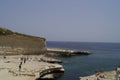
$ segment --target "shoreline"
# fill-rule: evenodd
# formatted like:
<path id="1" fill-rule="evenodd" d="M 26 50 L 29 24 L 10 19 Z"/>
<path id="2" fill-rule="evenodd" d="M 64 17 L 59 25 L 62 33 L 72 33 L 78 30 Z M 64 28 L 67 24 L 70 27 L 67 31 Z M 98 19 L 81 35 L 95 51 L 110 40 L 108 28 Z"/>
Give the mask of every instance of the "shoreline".
<path id="1" fill-rule="evenodd" d="M 81 55 L 90 55 L 92 53 L 88 51 L 86 51 L 75 50 L 67 49 L 69 50 L 57 48 L 47 48 L 47 54 L 53 56 L 68 56 Z"/>
<path id="2" fill-rule="evenodd" d="M 4 80 L 35 80 L 39 78 L 40 78 L 40 74 L 40 73 L 44 71 L 45 72 L 45 70 L 48 70 L 52 72 L 48 74 L 46 73 L 43 73 L 43 76 L 41 78 L 51 78 L 53 79 L 60 76 L 59 74 L 58 76 L 59 73 L 55 75 L 53 72 L 56 71 L 53 69 L 57 68 L 56 70 L 61 72 L 64 73 L 64 69 L 62 65 L 55 63 L 54 64 L 46 62 L 41 61 L 41 57 L 42 58 L 46 60 L 48 59 L 49 60 L 53 60 L 51 59 L 55 60 L 52 58 L 50 58 L 43 55 L 38 55 L 40 56 L 36 55 L 17 55 L 5 56 L 4 58 L 4 54 L 2 57 L 0 54 L 0 77 Z M 25 63 L 23 59 L 22 63 L 21 67 L 19 67 L 21 62 L 21 61 L 22 58 L 26 58 Z"/>
<path id="3" fill-rule="evenodd" d="M 80 80 L 116 80 L 116 71 L 114 70 L 112 71 L 108 71 L 102 72 L 98 72 L 92 75 L 83 77 L 79 77 Z"/>

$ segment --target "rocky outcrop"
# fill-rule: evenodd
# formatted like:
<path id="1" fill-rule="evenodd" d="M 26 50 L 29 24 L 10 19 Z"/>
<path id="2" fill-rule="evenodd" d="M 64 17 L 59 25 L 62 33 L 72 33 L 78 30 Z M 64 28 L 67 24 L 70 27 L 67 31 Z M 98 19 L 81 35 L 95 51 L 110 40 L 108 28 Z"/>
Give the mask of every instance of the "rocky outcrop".
<path id="1" fill-rule="evenodd" d="M 8 54 L 7 55 L 11 54 L 9 55 L 14 54 L 41 54 L 45 52 L 46 50 L 46 39 L 44 38 L 32 36 L 19 33 L 15 32 L 13 32 L 10 30 L 4 28 L 0 28 L 0 54 L 6 54 L 4 55 Z"/>
<path id="2" fill-rule="evenodd" d="M 54 79 L 59 77 L 62 76 L 62 75 L 64 72 L 63 66 L 62 66 L 58 64 L 53 64 L 41 61 L 40 62 L 40 58 L 50 58 L 43 55 L 18 55 L 6 56 L 6 58 L 2 58 L 4 57 L 0 55 L 0 78 L 2 78 L 2 80 L 54 80 Z M 21 65 L 21 68 L 18 66 Z M 24 61 L 25 59 L 25 63 Z"/>
<path id="3" fill-rule="evenodd" d="M 47 55 L 52 56 L 67 56 L 80 55 L 89 55 L 92 54 L 88 51 L 82 51 L 72 50 L 68 50 L 55 48 L 47 48 Z"/>

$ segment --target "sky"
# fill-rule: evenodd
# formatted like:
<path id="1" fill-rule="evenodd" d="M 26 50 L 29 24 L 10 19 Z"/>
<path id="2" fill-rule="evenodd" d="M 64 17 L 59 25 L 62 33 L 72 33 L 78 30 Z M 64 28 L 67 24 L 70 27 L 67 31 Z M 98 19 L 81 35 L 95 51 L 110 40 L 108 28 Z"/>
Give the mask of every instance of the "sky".
<path id="1" fill-rule="evenodd" d="M 3 27 L 7 28 L 13 31 L 31 35 L 35 36 L 44 37 L 48 40 L 46 41 L 68 41 L 87 42 L 120 42 L 120 36 L 119 38 L 120 32 L 120 0 L 0 0 L 0 26 Z"/>

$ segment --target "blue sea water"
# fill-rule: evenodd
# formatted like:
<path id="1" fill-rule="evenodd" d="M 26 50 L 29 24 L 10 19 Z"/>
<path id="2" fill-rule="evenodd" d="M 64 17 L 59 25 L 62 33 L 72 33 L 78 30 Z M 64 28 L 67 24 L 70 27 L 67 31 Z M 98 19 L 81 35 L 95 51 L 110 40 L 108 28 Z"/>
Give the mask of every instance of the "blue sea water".
<path id="1" fill-rule="evenodd" d="M 90 75 L 95 73 L 95 71 L 108 71 L 113 70 L 118 66 L 120 65 L 120 43 L 105 43 L 89 42 L 62 42 L 52 41 L 48 41 L 47 43 L 47 47 L 56 48 L 69 49 L 85 51 L 89 51 L 93 54 L 86 56 L 82 55 L 82 56 L 63 57 L 57 57 L 65 62 L 62 63 L 62 64 L 65 70 L 65 72 L 63 76 L 57 79 L 58 80 L 79 80 L 80 75 L 81 76 L 85 76 Z"/>

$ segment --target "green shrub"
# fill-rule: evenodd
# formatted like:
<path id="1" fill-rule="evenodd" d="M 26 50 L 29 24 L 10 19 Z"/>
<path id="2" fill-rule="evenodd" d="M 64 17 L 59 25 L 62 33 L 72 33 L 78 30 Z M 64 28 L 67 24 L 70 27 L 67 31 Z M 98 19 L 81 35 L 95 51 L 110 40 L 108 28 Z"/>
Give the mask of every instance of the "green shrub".
<path id="1" fill-rule="evenodd" d="M 0 28 L 0 35 L 9 35 L 15 33 L 11 31 L 11 30 L 3 28 Z"/>

